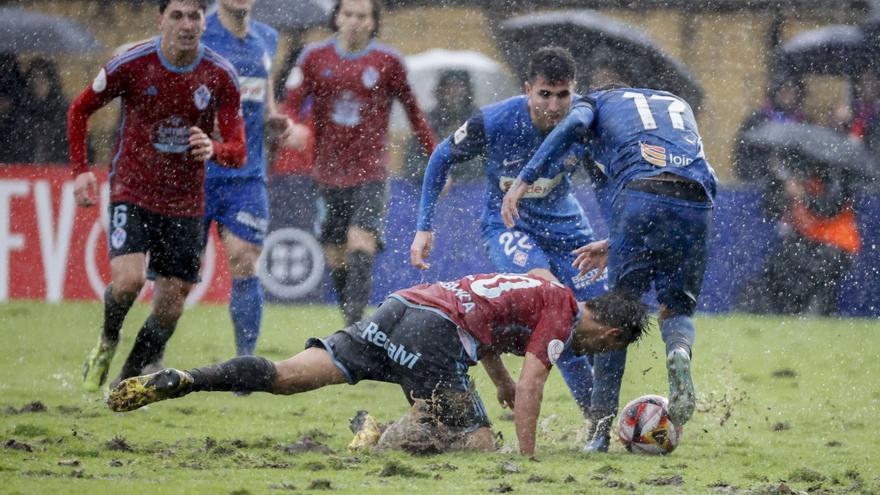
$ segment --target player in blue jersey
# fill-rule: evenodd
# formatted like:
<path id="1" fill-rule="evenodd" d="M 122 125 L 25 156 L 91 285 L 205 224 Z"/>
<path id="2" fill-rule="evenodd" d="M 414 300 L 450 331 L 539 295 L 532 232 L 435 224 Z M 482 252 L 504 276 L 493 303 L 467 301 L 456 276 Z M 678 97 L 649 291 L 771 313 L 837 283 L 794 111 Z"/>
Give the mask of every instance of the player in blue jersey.
<path id="1" fill-rule="evenodd" d="M 522 215 L 515 225 L 505 226 L 499 212 L 503 195 L 550 131 L 569 111 L 574 96 L 575 62 L 566 50 L 556 47 L 538 49 L 532 57 L 524 94 L 482 108 L 434 150 L 427 167 L 419 210 L 417 231 L 411 247 L 411 263 L 421 269 L 427 269 L 434 238 L 432 222 L 436 205 L 452 166 L 482 155 L 488 184 L 481 220 L 483 243 L 498 272 L 524 273 L 536 269 L 547 269 L 574 292 L 578 300 L 585 301 L 604 292 L 603 275 L 594 273 L 580 274 L 574 266 L 573 250 L 596 240 L 589 222 L 571 190 L 571 176 L 581 162 L 585 149 L 583 143 L 573 143 L 557 157 L 555 172 L 535 180 L 526 195 L 531 200 L 523 206 Z M 588 358 L 564 355 L 557 364 L 576 401 L 592 425 L 598 425 L 599 419 L 616 415 L 626 350 L 619 350 Z M 606 451 L 611 437 L 607 430 L 598 435 L 592 434 L 586 450 Z"/>
<path id="2" fill-rule="evenodd" d="M 576 265 L 583 271 L 607 266 L 611 286 L 641 296 L 654 284 L 660 308 L 658 320 L 666 349 L 670 391 L 669 412 L 673 422 L 680 426 L 690 419 L 695 407 L 695 393 L 690 371 L 691 353 L 696 334 L 692 319 L 703 282 L 716 185 L 716 177 L 704 154 L 702 142 L 692 110 L 684 100 L 668 92 L 633 88 L 613 88 L 594 92 L 575 102 L 570 113 L 548 136 L 504 197 L 502 215 L 506 225 L 515 225 L 529 203 L 527 192 L 544 177 L 565 171 L 559 160 L 574 144 L 583 143 L 598 168 L 608 179 L 606 185 L 610 201 L 610 238 L 590 244 L 578 250 Z"/>
<path id="3" fill-rule="evenodd" d="M 207 169 L 205 227 L 206 233 L 212 221 L 217 223 L 225 247 L 232 284 L 230 299 L 230 314 L 234 326 L 237 355 L 249 355 L 254 353 L 260 329 L 264 298 L 262 286 L 255 272 L 269 220 L 264 129 L 268 128 L 273 137 L 282 142 L 293 132 L 292 123 L 285 115 L 276 111 L 271 81 L 271 67 L 278 43 L 278 33 L 267 25 L 250 19 L 250 10 L 255 0 L 219 0 L 217 11 L 207 17 L 203 42 L 229 60 L 237 70 L 240 81 L 242 111 L 245 123 L 247 151 L 247 161 L 244 167 L 235 170 L 221 167 L 209 160 Z"/>

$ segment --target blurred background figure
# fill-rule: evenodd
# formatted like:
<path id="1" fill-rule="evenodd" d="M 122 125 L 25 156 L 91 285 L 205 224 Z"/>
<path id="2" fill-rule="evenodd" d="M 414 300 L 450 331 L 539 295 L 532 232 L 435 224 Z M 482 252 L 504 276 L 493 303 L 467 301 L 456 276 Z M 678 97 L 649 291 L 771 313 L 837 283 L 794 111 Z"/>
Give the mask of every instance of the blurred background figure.
<path id="1" fill-rule="evenodd" d="M 22 162 L 24 158 L 24 148 L 20 142 L 22 98 L 24 93 L 24 82 L 17 58 L 13 53 L 0 53 L 0 163 L 15 163 Z"/>
<path id="2" fill-rule="evenodd" d="M 838 296 L 842 281 L 860 250 L 861 239 L 853 207 L 855 194 L 855 183 L 845 170 L 796 156 L 786 159 L 775 153 L 770 159 L 771 171 L 780 187 L 768 188 L 762 200 L 766 217 L 777 224 L 776 232 L 781 239 L 770 252 L 759 275 L 746 285 L 740 297 L 740 309 L 754 313 L 838 315 Z"/>
<path id="3" fill-rule="evenodd" d="M 742 122 L 735 143 L 733 170 L 734 176 L 741 180 L 763 182 L 766 187 L 778 187 L 769 173 L 766 154 L 755 148 L 744 143 L 742 135 L 766 122 L 805 122 L 806 118 L 804 110 L 805 90 L 804 82 L 800 77 L 784 73 L 777 73 L 773 77 L 764 103 Z"/>
<path id="4" fill-rule="evenodd" d="M 436 105 L 427 113 L 427 119 L 439 139 L 449 136 L 471 116 L 477 109 L 474 100 L 474 93 L 469 72 L 465 70 L 446 70 L 441 73 L 434 91 Z M 404 176 L 413 181 L 419 188 L 421 186 L 429 157 L 424 152 L 417 139 L 411 137 L 407 143 L 404 167 Z M 467 162 L 459 164 L 452 170 L 452 177 L 454 181 L 471 181 L 482 177 L 482 159 L 476 158 Z"/>
<path id="5" fill-rule="evenodd" d="M 880 151 L 880 101 L 880 75 L 875 67 L 869 67 L 854 78 L 852 93 L 853 98 L 852 105 L 852 120 L 849 126 L 849 135 L 861 140 L 872 151 Z"/>
<path id="6" fill-rule="evenodd" d="M 65 124 L 67 109 L 69 105 L 64 96 L 60 78 L 55 62 L 44 58 L 35 58 L 29 63 L 25 78 L 25 91 L 20 112 L 21 122 L 22 160 L 28 163 L 49 163 L 66 164 L 68 160 L 68 143 Z"/>

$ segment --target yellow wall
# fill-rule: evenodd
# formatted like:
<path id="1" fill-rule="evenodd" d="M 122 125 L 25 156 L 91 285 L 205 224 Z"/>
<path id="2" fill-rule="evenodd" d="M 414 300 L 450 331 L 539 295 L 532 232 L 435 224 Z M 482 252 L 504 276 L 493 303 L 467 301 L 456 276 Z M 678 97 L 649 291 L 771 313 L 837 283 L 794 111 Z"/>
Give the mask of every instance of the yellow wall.
<path id="1" fill-rule="evenodd" d="M 666 51 L 687 65 L 704 87 L 706 94 L 699 120 L 708 155 L 722 180 L 730 180 L 731 153 L 735 133 L 743 119 L 763 98 L 767 80 L 767 68 L 770 56 L 765 47 L 771 16 L 765 12 L 694 13 L 676 10 L 603 10 L 602 13 L 644 30 Z M 464 49 L 481 51 L 499 60 L 503 60 L 491 37 L 488 18 L 478 9 L 433 7 L 427 8 L 393 10 L 385 13 L 381 38 L 405 54 L 417 53 L 431 48 Z M 152 7 L 140 10 L 128 8 L 127 3 L 114 4 L 108 11 L 97 11 L 96 2 L 55 0 L 24 3 L 25 7 L 70 16 L 90 26 L 97 37 L 108 46 L 114 47 L 154 35 L 156 12 Z M 782 39 L 787 39 L 801 31 L 832 23 L 857 23 L 861 12 L 838 10 L 783 11 Z M 834 78 L 811 78 L 808 89 L 811 96 L 810 113 L 818 117 L 829 115 L 846 97 L 846 85 Z M 97 56 L 74 57 L 61 61 L 66 91 L 71 98 L 86 85 L 98 67 L 110 54 Z M 100 147 L 100 158 L 107 159 L 109 147 L 106 140 L 112 133 L 117 110 L 110 107 L 93 119 L 92 131 L 106 139 Z M 310 41 L 327 37 L 329 32 L 322 28 L 311 31 L 306 39 Z M 399 156 L 399 146 L 405 136 L 393 136 L 392 153 Z M 287 44 L 283 39 L 280 53 L 285 53 Z"/>

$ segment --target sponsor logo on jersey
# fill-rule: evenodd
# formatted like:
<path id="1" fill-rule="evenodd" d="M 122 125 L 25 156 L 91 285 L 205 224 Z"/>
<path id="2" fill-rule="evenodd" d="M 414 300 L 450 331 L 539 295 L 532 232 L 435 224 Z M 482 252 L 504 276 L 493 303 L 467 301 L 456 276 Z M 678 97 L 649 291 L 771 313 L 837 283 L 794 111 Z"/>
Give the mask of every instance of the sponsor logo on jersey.
<path id="1" fill-rule="evenodd" d="M 388 335 L 379 329 L 378 325 L 374 322 L 370 322 L 367 326 L 362 329 L 359 336 L 366 341 L 386 350 L 388 357 L 393 361 L 411 370 L 421 357 L 422 353 L 412 353 L 407 350 L 404 345 L 391 342 Z"/>
<path id="2" fill-rule="evenodd" d="M 548 344 L 547 350 L 548 358 L 550 364 L 555 364 L 562 352 L 564 348 L 564 344 L 561 340 L 557 339 L 552 339 Z"/>
<path id="3" fill-rule="evenodd" d="M 440 287 L 453 293 L 461 304 L 467 314 L 477 306 L 473 302 L 472 295 L 467 291 L 461 288 L 457 282 L 440 282 Z"/>
<path id="4" fill-rule="evenodd" d="M 334 123 L 341 126 L 352 127 L 359 125 L 361 121 L 360 116 L 360 103 L 352 91 L 344 91 L 339 98 L 333 104 L 333 109 L 331 114 L 331 118 Z"/>
<path id="5" fill-rule="evenodd" d="M 239 77 L 239 83 L 242 103 L 246 101 L 260 103 L 264 102 L 266 93 L 267 81 L 265 78 L 257 77 Z"/>
<path id="6" fill-rule="evenodd" d="M 583 289 L 594 284 L 600 283 L 604 280 L 607 280 L 607 269 L 603 269 L 601 276 L 596 280 L 592 281 L 593 276 L 597 273 L 597 269 L 593 268 L 583 275 L 574 275 L 571 279 L 571 286 L 577 289 Z"/>
<path id="7" fill-rule="evenodd" d="M 158 123 L 153 134 L 153 145 L 159 151 L 165 153 L 185 153 L 189 148 L 190 127 L 184 119 L 178 116 L 172 116 Z"/>
<path id="8" fill-rule="evenodd" d="M 301 67 L 295 66 L 291 71 L 288 77 L 285 82 L 285 87 L 288 89 L 293 89 L 297 88 L 301 85 L 304 80 L 304 76 Z"/>
<path id="9" fill-rule="evenodd" d="M 199 110 L 203 110 L 207 107 L 211 97 L 211 93 L 209 89 L 204 85 L 200 85 L 193 94 L 195 107 L 196 106 Z"/>
<path id="10" fill-rule="evenodd" d="M 107 76 L 106 71 L 103 67 L 99 72 L 95 78 L 92 83 L 92 90 L 96 93 L 100 93 L 106 89 L 107 81 Z"/>
<path id="11" fill-rule="evenodd" d="M 361 73 L 361 80 L 365 88 L 371 89 L 375 86 L 379 79 L 379 73 L 377 69 L 373 66 L 369 66 Z"/>
<path id="12" fill-rule="evenodd" d="M 546 178 L 539 178 L 527 188 L 523 198 L 543 198 L 549 195 L 554 188 L 561 183 L 564 173 L 562 172 L 550 179 Z M 516 178 L 512 177 L 502 176 L 499 181 L 499 187 L 502 192 L 507 192 L 510 188 Z"/>
<path id="13" fill-rule="evenodd" d="M 516 164 L 521 162 L 525 160 L 522 158 L 514 160 L 507 160 L 506 158 L 502 160 L 502 164 L 504 167 L 508 167 L 515 164 Z"/>
<path id="14" fill-rule="evenodd" d="M 513 257 L 513 263 L 521 267 L 525 267 L 528 261 L 529 256 L 527 252 L 516 250 Z"/>
<path id="15" fill-rule="evenodd" d="M 468 123 L 466 122 L 460 126 L 455 132 L 453 136 L 453 140 L 456 145 L 461 143 L 467 136 L 467 129 Z"/>
<path id="16" fill-rule="evenodd" d="M 644 160 L 658 167 L 666 167 L 666 150 L 664 147 L 646 144 L 647 143 L 640 142 L 641 155 Z"/>

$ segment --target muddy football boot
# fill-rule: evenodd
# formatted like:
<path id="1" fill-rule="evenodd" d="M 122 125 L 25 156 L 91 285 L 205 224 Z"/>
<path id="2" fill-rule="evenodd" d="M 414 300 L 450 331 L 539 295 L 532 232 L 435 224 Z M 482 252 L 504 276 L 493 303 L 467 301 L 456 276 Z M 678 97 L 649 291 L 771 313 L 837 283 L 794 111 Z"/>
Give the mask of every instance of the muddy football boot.
<path id="1" fill-rule="evenodd" d="M 84 389 L 88 392 L 97 392 L 105 382 L 107 377 L 109 368 L 116 349 L 117 343 L 109 343 L 100 337 L 95 347 L 91 350 L 83 364 L 83 383 Z"/>
<path id="2" fill-rule="evenodd" d="M 169 368 L 153 374 L 134 377 L 123 380 L 110 392 L 107 402 L 111 410 L 118 412 L 132 411 L 149 404 L 163 400 L 181 397 L 192 391 L 193 377 L 187 372 Z"/>
<path id="3" fill-rule="evenodd" d="M 599 417 L 592 418 L 587 443 L 583 450 L 584 453 L 606 453 L 610 445 L 610 435 L 612 423 L 614 418 L 614 414 L 610 414 Z"/>
<path id="4" fill-rule="evenodd" d="M 691 361 L 688 352 L 682 348 L 676 348 L 667 355 L 667 368 L 670 391 L 669 402 L 669 417 L 676 426 L 682 426 L 690 419 L 694 412 L 696 399 L 690 369 Z"/>

